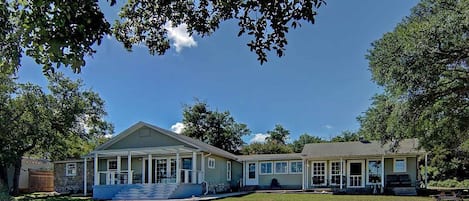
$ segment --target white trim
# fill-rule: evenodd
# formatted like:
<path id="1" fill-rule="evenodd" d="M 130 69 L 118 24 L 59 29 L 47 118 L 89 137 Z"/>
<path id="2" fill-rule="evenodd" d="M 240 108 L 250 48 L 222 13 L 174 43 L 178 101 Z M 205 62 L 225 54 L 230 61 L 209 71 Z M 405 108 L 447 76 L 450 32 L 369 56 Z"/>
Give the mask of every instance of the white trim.
<path id="1" fill-rule="evenodd" d="M 107 159 L 107 171 L 116 171 L 120 168 L 118 168 L 118 164 L 117 159 Z M 115 160 L 116 164 L 116 169 L 110 169 L 110 162 L 114 162 Z"/>
<path id="2" fill-rule="evenodd" d="M 382 169 L 384 169 L 383 163 L 382 159 L 378 158 L 371 158 L 366 160 L 366 182 L 365 180 L 366 185 L 376 185 L 381 184 L 384 179 L 381 174 L 382 173 Z M 380 161 L 380 169 L 377 173 L 381 179 L 381 181 L 376 183 L 369 182 L 370 173 L 369 172 L 370 169 L 369 164 L 370 161 Z"/>
<path id="3" fill-rule="evenodd" d="M 232 166 L 231 161 L 227 161 L 226 165 L 227 177 L 227 181 L 231 181 L 232 177 Z"/>
<path id="4" fill-rule="evenodd" d="M 344 166 L 343 164 L 342 165 L 340 160 L 333 160 L 329 161 L 329 169 L 328 167 L 329 172 L 328 173 L 329 185 L 334 186 L 340 186 L 340 178 L 342 174 L 343 176 L 343 169 L 340 169 Z M 334 163 L 338 163 L 339 167 L 339 172 L 337 174 L 333 174 L 332 171 L 332 165 Z M 339 176 L 339 183 L 332 183 L 332 176 Z M 341 162 L 343 163 L 343 161 Z"/>
<path id="5" fill-rule="evenodd" d="M 84 160 L 84 164 L 83 179 L 84 177 L 83 181 L 84 180 L 83 186 L 84 196 L 87 196 L 87 159 L 85 156 Z"/>
<path id="6" fill-rule="evenodd" d="M 327 161 L 311 161 L 311 185 L 314 186 L 322 186 L 327 185 L 327 174 L 328 170 Z M 324 173 L 322 174 L 315 174 L 315 170 L 314 165 L 316 164 L 323 164 L 324 166 Z M 316 184 L 315 185 L 313 177 L 316 176 L 323 176 L 324 178 L 324 182 L 322 183 Z"/>
<path id="7" fill-rule="evenodd" d="M 274 171 L 273 169 L 274 174 L 288 174 L 289 172 L 289 162 L 287 161 L 275 161 L 274 164 Z M 286 165 L 286 167 L 285 172 L 277 172 L 277 164 L 280 164 L 281 162 L 282 164 L 285 163 Z"/>
<path id="8" fill-rule="evenodd" d="M 215 169 L 216 165 L 216 161 L 215 158 L 213 158 L 209 157 L 207 161 L 208 165 L 206 166 L 210 169 Z"/>
<path id="9" fill-rule="evenodd" d="M 393 172 L 396 173 L 402 173 L 407 172 L 407 158 L 394 158 L 393 161 Z M 396 170 L 396 161 L 399 160 L 403 160 L 404 164 L 404 171 L 402 171 Z"/>
<path id="10" fill-rule="evenodd" d="M 260 171 L 258 167 L 259 165 L 259 163 L 255 161 L 249 161 L 251 162 L 246 162 L 245 170 L 246 176 L 245 185 L 258 185 L 259 181 L 258 182 L 259 175 L 259 171 Z M 254 164 L 254 178 L 249 178 L 250 164 Z"/>
<path id="11" fill-rule="evenodd" d="M 274 170 L 274 165 L 272 161 L 267 162 L 265 161 L 263 162 L 259 162 L 259 175 L 269 175 L 273 174 Z M 270 168 L 271 172 L 269 173 L 270 172 L 264 173 L 262 172 L 262 164 L 271 164 L 271 170 Z"/>
<path id="12" fill-rule="evenodd" d="M 66 163 L 65 168 L 66 176 L 77 176 L 77 163 L 73 162 L 74 163 Z M 71 169 L 69 169 L 69 165 L 73 166 L 73 168 Z M 70 174 L 69 171 L 69 170 L 71 170 Z"/>
<path id="13" fill-rule="evenodd" d="M 304 164 L 302 160 L 295 160 L 293 161 L 289 161 L 289 168 L 288 170 L 289 174 L 303 174 L 304 166 Z M 300 163 L 301 165 L 301 171 L 297 172 L 299 171 L 295 172 L 291 171 L 292 169 L 291 170 L 292 166 L 292 163 Z"/>
<path id="14" fill-rule="evenodd" d="M 347 173 L 348 171 L 347 180 L 347 187 L 350 188 L 361 188 L 365 187 L 365 164 L 366 160 L 350 160 L 348 161 L 347 162 Z M 361 185 L 359 186 L 350 186 L 351 184 L 350 178 L 352 175 L 350 170 L 352 162 L 353 163 L 360 163 L 361 165 Z"/>

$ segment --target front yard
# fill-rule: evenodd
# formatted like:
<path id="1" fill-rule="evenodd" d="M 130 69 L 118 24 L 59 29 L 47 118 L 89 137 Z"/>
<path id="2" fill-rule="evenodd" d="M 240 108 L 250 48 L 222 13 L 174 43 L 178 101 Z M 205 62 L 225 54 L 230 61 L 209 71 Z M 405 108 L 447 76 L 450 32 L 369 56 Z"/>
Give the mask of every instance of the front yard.
<path id="1" fill-rule="evenodd" d="M 406 196 L 384 196 L 362 195 L 341 195 L 319 194 L 297 194 L 289 193 L 285 194 L 275 193 L 254 193 L 239 197 L 233 197 L 222 199 L 220 200 L 225 201 L 291 201 L 352 201 L 432 201 L 435 199 L 428 197 Z"/>

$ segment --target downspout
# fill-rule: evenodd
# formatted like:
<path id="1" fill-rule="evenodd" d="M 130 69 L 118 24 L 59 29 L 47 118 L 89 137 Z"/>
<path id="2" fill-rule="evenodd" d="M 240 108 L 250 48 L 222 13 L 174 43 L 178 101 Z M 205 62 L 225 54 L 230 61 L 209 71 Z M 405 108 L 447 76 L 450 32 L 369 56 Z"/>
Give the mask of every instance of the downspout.
<path id="1" fill-rule="evenodd" d="M 202 156 L 201 161 L 203 161 L 204 164 L 200 166 L 203 166 L 203 182 L 201 183 L 205 183 L 205 189 L 206 191 L 202 194 L 207 195 L 209 191 L 209 187 L 208 189 L 209 186 L 208 183 L 205 179 L 205 169 L 206 171 L 205 162 L 205 158 L 212 155 L 212 153 L 207 153 L 209 154 L 205 155 L 202 152 Z"/>

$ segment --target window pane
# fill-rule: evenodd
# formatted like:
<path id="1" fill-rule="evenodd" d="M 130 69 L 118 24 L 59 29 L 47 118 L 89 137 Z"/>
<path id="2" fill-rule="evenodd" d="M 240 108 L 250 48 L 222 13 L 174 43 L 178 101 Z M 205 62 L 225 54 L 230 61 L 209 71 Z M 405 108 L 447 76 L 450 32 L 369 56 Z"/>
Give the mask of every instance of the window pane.
<path id="1" fill-rule="evenodd" d="M 360 175 L 362 174 L 361 170 L 362 164 L 360 163 L 350 163 L 350 175 Z"/>
<path id="2" fill-rule="evenodd" d="M 256 167 L 255 163 L 249 163 L 249 179 L 257 178 L 256 177 L 255 175 Z"/>
<path id="3" fill-rule="evenodd" d="M 375 161 L 369 161 L 368 166 L 368 182 L 371 183 L 380 183 L 381 181 L 381 175 L 382 167 L 380 159 Z"/>
<path id="4" fill-rule="evenodd" d="M 276 171 L 276 173 L 286 173 L 287 171 L 287 162 L 277 162 L 275 163 L 276 167 L 275 165 Z"/>

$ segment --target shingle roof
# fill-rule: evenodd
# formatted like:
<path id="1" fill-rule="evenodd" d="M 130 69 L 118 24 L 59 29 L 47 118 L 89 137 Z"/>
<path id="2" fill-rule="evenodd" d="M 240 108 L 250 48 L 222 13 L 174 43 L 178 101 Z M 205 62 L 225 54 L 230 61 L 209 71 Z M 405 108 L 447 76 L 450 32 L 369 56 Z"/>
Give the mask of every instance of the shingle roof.
<path id="1" fill-rule="evenodd" d="M 301 158 L 301 154 L 299 153 L 293 153 L 289 154 L 265 154 L 247 155 L 239 155 L 237 156 L 240 161 L 249 161 L 268 160 L 300 160 Z"/>
<path id="2" fill-rule="evenodd" d="M 394 152 L 390 151 L 390 143 L 383 145 L 378 141 L 362 142 L 358 141 L 354 142 L 346 142 L 324 143 L 320 143 L 306 144 L 301 154 L 303 157 L 312 158 L 342 157 L 355 156 L 387 155 L 412 154 L 419 155 L 425 152 L 420 149 L 419 151 L 419 144 L 417 139 L 405 139 L 401 141 L 400 140 L 398 149 Z"/>

